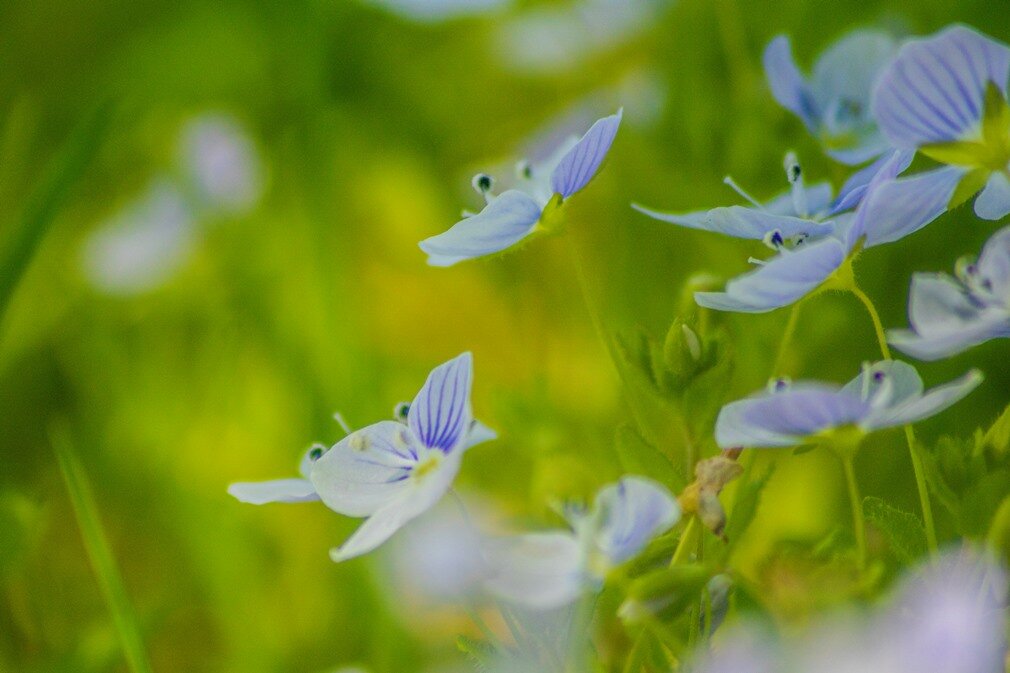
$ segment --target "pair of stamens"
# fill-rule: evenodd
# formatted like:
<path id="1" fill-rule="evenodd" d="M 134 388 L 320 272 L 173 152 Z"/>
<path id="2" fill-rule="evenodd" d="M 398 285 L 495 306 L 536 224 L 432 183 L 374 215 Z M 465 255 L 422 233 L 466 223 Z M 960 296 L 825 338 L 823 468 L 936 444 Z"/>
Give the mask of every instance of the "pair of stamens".
<path id="1" fill-rule="evenodd" d="M 806 191 L 804 186 L 802 169 L 794 152 L 790 151 L 785 155 L 784 164 L 787 180 L 790 186 L 794 210 L 797 216 L 804 219 L 809 217 L 808 205 Z M 756 199 L 739 185 L 732 177 L 728 175 L 724 177 L 723 182 L 756 208 L 764 210 L 764 205 Z"/>
<path id="2" fill-rule="evenodd" d="M 981 295 L 988 295 L 992 293 L 993 289 L 993 284 L 991 279 L 981 275 L 978 265 L 972 257 L 963 257 L 957 261 L 955 268 L 955 275 L 958 279 L 972 294 Z"/>

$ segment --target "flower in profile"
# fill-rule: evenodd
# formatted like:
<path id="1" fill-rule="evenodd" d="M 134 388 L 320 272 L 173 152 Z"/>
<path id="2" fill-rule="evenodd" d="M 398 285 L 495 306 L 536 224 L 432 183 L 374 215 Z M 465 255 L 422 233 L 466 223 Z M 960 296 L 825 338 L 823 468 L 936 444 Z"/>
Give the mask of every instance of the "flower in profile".
<path id="1" fill-rule="evenodd" d="M 500 541 L 488 554 L 492 569 L 486 584 L 488 590 L 504 599 L 538 610 L 552 609 L 571 603 L 587 590 L 598 590 L 609 569 L 634 557 L 657 535 L 671 528 L 680 519 L 680 508 L 675 498 L 661 485 L 644 477 L 627 476 L 600 490 L 590 511 L 577 510 L 568 512 L 569 530 L 518 535 Z"/>
<path id="2" fill-rule="evenodd" d="M 914 367 L 901 361 L 887 360 L 864 366 L 862 372 L 854 379 L 841 387 L 819 382 L 799 382 L 792 384 L 782 379 L 771 382 L 768 390 L 724 406 L 717 419 L 715 433 L 717 443 L 722 447 L 786 447 L 828 440 L 835 431 L 856 430 L 858 436 L 876 430 L 913 423 L 937 414 L 959 401 L 981 383 L 983 376 L 978 370 L 972 370 L 959 379 L 927 391 Z"/>
<path id="3" fill-rule="evenodd" d="M 790 39 L 784 35 L 777 36 L 766 47 L 763 57 L 765 71 L 773 96 L 784 107 L 797 115 L 833 158 L 849 165 L 860 164 L 887 151 L 890 145 L 881 134 L 870 111 L 871 93 L 878 76 L 897 50 L 896 40 L 885 32 L 871 30 L 856 30 L 841 38 L 819 56 L 809 77 L 804 76 L 794 61 Z"/>
<path id="4" fill-rule="evenodd" d="M 295 502 L 319 499 L 336 512 L 353 517 L 367 517 L 366 522 L 339 548 L 331 551 L 331 557 L 338 562 L 369 552 L 384 542 L 401 527 L 433 506 L 449 488 L 460 466 L 462 454 L 474 444 L 494 438 L 495 433 L 472 418 L 470 403 L 472 355 L 466 352 L 434 369 L 411 404 L 398 409 L 399 420 L 381 421 L 349 434 L 328 450 L 318 445 L 309 450 L 302 462 L 302 479 L 287 479 L 255 484 L 245 483 L 233 484 L 228 491 L 238 499 L 256 504 L 268 502 Z"/>
<path id="5" fill-rule="evenodd" d="M 461 261 L 500 252 L 521 241 L 554 215 L 565 200 L 586 186 L 596 173 L 608 153 L 621 121 L 622 111 L 599 120 L 580 138 L 572 138 L 540 165 L 522 161 L 517 167 L 519 187 L 494 194 L 494 179 L 488 174 L 477 174 L 472 181 L 474 189 L 485 198 L 486 205 L 478 214 L 464 213 L 464 218 L 445 232 L 421 241 L 419 246 L 428 256 L 428 263 L 433 266 L 450 266 Z"/>
<path id="6" fill-rule="evenodd" d="M 1010 337 L 1010 226 L 994 234 L 985 245 L 977 260 L 963 259 L 957 263 L 954 277 L 944 274 L 916 273 L 912 280 L 909 303 L 909 330 L 890 330 L 887 341 L 904 352 L 922 360 L 935 360 L 951 356 L 992 339 Z"/>
<path id="7" fill-rule="evenodd" d="M 948 28 L 931 37 L 907 42 L 881 75 L 873 94 L 872 109 L 882 132 L 894 147 L 916 150 L 946 165 L 898 182 L 890 189 L 940 193 L 953 205 L 958 205 L 982 190 L 974 204 L 975 213 L 984 219 L 997 220 L 1010 213 L 1010 109 L 1007 99 L 1007 88 L 1010 71 L 1010 48 L 965 26 L 956 25 Z"/>
<path id="8" fill-rule="evenodd" d="M 883 198 L 882 193 L 910 163 L 914 153 L 899 150 L 893 152 L 855 174 L 844 187 L 828 212 L 830 220 L 806 219 L 789 216 L 772 216 L 738 207 L 746 216 L 736 218 L 732 232 L 723 224 L 718 225 L 723 232 L 746 238 L 759 238 L 778 253 L 769 260 L 751 260 L 759 268 L 729 281 L 723 292 L 695 292 L 695 300 L 701 306 L 717 310 L 753 313 L 767 312 L 791 304 L 816 291 L 834 286 L 847 289 L 839 274 L 863 248 L 896 240 L 926 225 L 945 211 L 947 202 L 946 198 L 926 197 L 912 201 Z M 796 194 L 799 190 L 787 163 L 787 169 Z M 718 223 L 717 219 L 709 218 L 709 224 Z M 842 212 L 854 207 L 854 212 Z"/>

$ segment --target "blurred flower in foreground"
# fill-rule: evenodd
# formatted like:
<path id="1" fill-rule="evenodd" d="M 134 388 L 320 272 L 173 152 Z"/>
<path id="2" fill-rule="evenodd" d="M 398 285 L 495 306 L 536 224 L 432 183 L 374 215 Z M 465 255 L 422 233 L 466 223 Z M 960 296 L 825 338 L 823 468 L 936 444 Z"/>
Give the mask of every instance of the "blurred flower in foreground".
<path id="1" fill-rule="evenodd" d="M 915 357 L 925 360 L 935 360 L 956 354 L 994 338 L 1010 337 L 1010 226 L 993 235 L 984 247 L 977 261 L 962 260 L 956 267 L 956 278 L 943 274 L 916 273 L 913 277 L 909 302 L 909 314 L 910 330 L 894 330 L 889 332 L 888 339 L 894 346 Z"/>
<path id="2" fill-rule="evenodd" d="M 826 620 L 806 634 L 779 642 L 769 637 L 765 628 L 754 624 L 741 627 L 710 653 L 704 653 L 691 670 L 697 673 L 912 673 L 1002 673 L 1006 648 L 1005 630 L 1007 585 L 1005 573 L 991 560 L 971 552 L 949 552 L 907 575 L 886 605 L 870 616 L 843 616 Z"/>
<path id="3" fill-rule="evenodd" d="M 559 147 L 552 157 L 537 166 L 523 160 L 517 167 L 521 187 L 493 195 L 494 179 L 487 174 L 477 174 L 473 180 L 474 189 L 485 198 L 486 206 L 479 214 L 464 214 L 464 219 L 445 232 L 422 241 L 419 245 L 429 256 L 428 263 L 434 266 L 449 266 L 464 260 L 499 252 L 517 243 L 554 216 L 565 200 L 586 186 L 596 173 L 608 153 L 621 121 L 622 111 L 599 120 L 580 139 L 573 137 Z"/>
<path id="4" fill-rule="evenodd" d="M 880 132 L 870 112 L 870 101 L 874 83 L 897 49 L 897 43 L 893 37 L 883 32 L 870 30 L 857 30 L 843 37 L 822 53 L 815 63 L 810 78 L 804 77 L 795 63 L 789 38 L 783 34 L 772 40 L 765 49 L 763 58 L 766 75 L 773 95 L 780 104 L 798 116 L 823 145 L 829 155 L 846 164 L 860 164 L 886 151 L 890 146 Z"/>
<path id="5" fill-rule="evenodd" d="M 942 196 L 954 206 L 966 201 L 981 190 L 974 206 L 976 214 L 983 219 L 996 220 L 1010 213 L 1010 108 L 1007 101 L 1007 88 L 1010 71 L 1010 48 L 964 26 L 952 26 L 929 38 L 912 41 L 903 46 L 894 60 L 882 74 L 874 93 L 872 107 L 882 132 L 895 147 L 914 149 L 949 166 L 928 171 L 899 182 L 891 189 L 913 191 L 906 199 L 915 198 L 915 193 L 933 192 Z"/>
<path id="6" fill-rule="evenodd" d="M 262 190 L 262 170 L 255 147 L 247 134 L 235 119 L 222 114 L 206 114 L 188 121 L 181 133 L 180 150 L 183 172 L 195 193 L 198 208 L 229 213 L 240 213 L 248 211 L 259 201 Z"/>
<path id="7" fill-rule="evenodd" d="M 584 591 L 596 591 L 611 568 L 633 558 L 657 535 L 671 528 L 681 518 L 679 505 L 663 486 L 643 477 L 628 476 L 600 490 L 590 511 L 570 511 L 567 518 L 573 530 L 519 535 L 501 540 L 489 549 L 489 561 L 492 565 L 491 576 L 486 585 L 491 592 L 507 600 L 538 610 L 545 610 L 562 606 L 576 600 Z"/>
<path id="8" fill-rule="evenodd" d="M 775 447 L 792 446 L 829 438 L 832 431 L 854 428 L 861 434 L 880 429 L 913 423 L 939 413 L 963 398 L 982 382 L 984 376 L 977 370 L 972 370 L 960 379 L 925 392 L 922 380 L 912 366 L 904 362 L 888 360 L 865 366 L 857 377 L 842 387 L 816 382 L 801 382 L 794 384 L 781 380 L 773 382 L 769 391 L 724 406 L 717 420 L 715 432 L 717 443 L 722 447 Z"/>
<path id="9" fill-rule="evenodd" d="M 436 22 L 488 13 L 494 10 L 507 7 L 512 4 L 512 0 L 365 0 L 366 4 L 376 5 L 409 19 L 421 22 Z"/>
<path id="10" fill-rule="evenodd" d="M 497 39 L 501 60 L 504 66 L 515 71 L 539 73 L 556 73 L 568 71 L 590 59 L 628 42 L 649 28 L 659 17 L 659 10 L 668 3 L 664 0 L 581 0 L 565 4 L 534 7 L 500 24 Z"/>
<path id="11" fill-rule="evenodd" d="M 191 119 L 181 131 L 179 154 L 181 178 L 176 180 L 163 175 L 154 180 L 146 192 L 93 232 L 83 244 L 82 265 L 86 276 L 95 287 L 110 294 L 129 295 L 151 290 L 165 283 L 187 262 L 201 231 L 201 225 L 206 218 L 222 214 L 239 214 L 249 211 L 262 196 L 262 170 L 254 145 L 235 120 L 220 114 L 208 114 Z"/>
<path id="12" fill-rule="evenodd" d="M 430 508 L 445 494 L 459 469 L 463 452 L 474 444 L 495 438 L 494 432 L 473 419 L 469 400 L 472 378 L 472 355 L 465 353 L 434 369 L 411 404 L 400 409 L 401 421 L 382 421 L 351 433 L 328 450 L 318 444 L 309 451 L 301 466 L 303 479 L 289 479 L 260 483 L 234 483 L 228 490 L 237 499 L 255 504 L 270 502 L 297 502 L 319 498 L 331 509 L 347 516 L 368 518 L 342 547 L 331 551 L 331 557 L 338 562 L 369 552 L 384 542 L 405 524 Z M 316 494 L 308 493 L 309 480 Z"/>
<path id="13" fill-rule="evenodd" d="M 126 207 L 111 220 L 92 233 L 85 242 L 82 252 L 82 263 L 85 274 L 94 286 L 108 293 L 125 295 L 147 291 L 165 282 L 185 263 L 197 236 L 192 212 L 181 192 L 165 179 L 159 179 L 152 184 L 144 195 Z"/>
<path id="14" fill-rule="evenodd" d="M 418 593 L 435 602 L 450 602 L 468 598 L 479 590 L 481 582 L 486 578 L 488 567 L 483 554 L 484 538 L 470 523 L 466 517 L 475 515 L 475 508 L 469 508 L 466 516 L 456 504 L 444 502 L 421 517 L 392 542 L 392 569 L 397 581 L 396 601 L 401 603 L 406 593 Z"/>

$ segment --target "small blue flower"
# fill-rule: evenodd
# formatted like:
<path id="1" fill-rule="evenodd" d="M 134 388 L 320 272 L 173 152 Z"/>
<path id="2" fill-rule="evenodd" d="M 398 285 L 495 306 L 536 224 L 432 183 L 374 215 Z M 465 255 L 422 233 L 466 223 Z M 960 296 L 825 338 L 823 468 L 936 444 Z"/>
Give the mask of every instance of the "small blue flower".
<path id="1" fill-rule="evenodd" d="M 964 26 L 952 26 L 928 38 L 907 42 L 881 75 L 873 94 L 872 109 L 882 132 L 895 147 L 917 150 L 949 166 L 931 171 L 933 175 L 928 187 L 956 205 L 982 190 L 975 202 L 975 213 L 984 219 L 997 220 L 1010 213 L 1010 106 L 1007 101 L 1007 88 L 1010 71 L 1010 48 Z M 915 189 L 899 180 L 892 190 Z"/>
<path id="2" fill-rule="evenodd" d="M 347 516 L 368 518 L 341 548 L 330 551 L 334 561 L 341 561 L 372 551 L 405 524 L 433 506 L 448 489 L 459 468 L 463 453 L 471 446 L 495 437 L 494 432 L 473 419 L 470 407 L 472 360 L 470 353 L 465 353 L 433 370 L 401 420 L 379 422 L 351 433 L 327 451 L 322 445 L 311 448 L 300 465 L 303 479 L 289 479 L 258 483 L 241 483 L 230 486 L 228 492 L 240 500 L 256 504 L 271 502 L 299 502 L 320 499 L 331 509 Z"/>
<path id="3" fill-rule="evenodd" d="M 909 304 L 910 330 L 895 330 L 888 333 L 888 341 L 902 351 L 922 360 L 935 360 L 957 354 L 991 339 L 1010 337 L 1010 226 L 994 234 L 986 244 L 976 262 L 962 261 L 957 265 L 956 278 L 943 274 L 918 273 L 913 276 Z"/>
<path id="4" fill-rule="evenodd" d="M 581 139 L 573 138 L 558 149 L 550 159 L 539 165 L 521 162 L 518 167 L 520 187 L 494 195 L 494 178 L 485 174 L 479 174 L 473 178 L 473 186 L 487 201 L 482 212 L 467 215 L 445 232 L 422 241 L 419 246 L 428 256 L 428 263 L 433 266 L 450 266 L 459 262 L 503 251 L 528 236 L 568 198 L 585 187 L 598 171 L 617 133 L 622 117 L 622 110 L 613 115 L 597 120 Z"/>
<path id="5" fill-rule="evenodd" d="M 831 156 L 841 162 L 852 165 L 863 163 L 887 151 L 891 147 L 880 133 L 870 112 L 870 100 L 874 82 L 882 69 L 892 58 L 898 45 L 891 35 L 878 31 L 862 30 L 853 32 L 839 40 L 822 54 L 815 63 L 811 77 L 804 77 L 795 63 L 789 38 L 781 35 L 772 40 L 765 49 L 763 58 L 766 75 L 774 97 L 783 106 L 798 116 Z"/>
<path id="6" fill-rule="evenodd" d="M 853 177 L 836 200 L 829 233 L 818 237 L 809 235 L 786 238 L 780 228 L 773 229 L 763 240 L 779 253 L 767 261 L 753 260 L 760 268 L 729 281 L 724 292 L 697 292 L 694 298 L 699 305 L 716 310 L 756 313 L 767 312 L 793 303 L 827 285 L 839 270 L 861 249 L 892 241 L 915 231 L 945 212 L 947 200 L 923 189 L 920 199 L 910 200 L 897 197 L 911 195 L 907 191 L 897 195 L 891 190 L 896 178 L 911 162 L 912 152 L 898 150 L 870 165 L 874 174 L 866 181 L 870 171 L 865 169 Z M 837 213 L 837 209 L 849 207 L 857 203 L 855 212 Z"/>
<path id="7" fill-rule="evenodd" d="M 866 366 L 857 377 L 842 387 L 816 382 L 803 382 L 792 385 L 782 381 L 775 381 L 768 390 L 746 399 L 730 403 L 723 407 L 716 422 L 716 441 L 722 447 L 785 447 L 817 442 L 837 430 L 854 429 L 861 433 L 913 423 L 939 413 L 963 398 L 982 382 L 984 376 L 977 370 L 972 370 L 960 379 L 925 392 L 922 380 L 912 366 L 904 362 L 889 360 Z"/>
<path id="8" fill-rule="evenodd" d="M 681 512 L 676 499 L 661 485 L 643 477 L 628 476 L 598 491 L 592 511 L 568 513 L 571 529 L 514 536 L 501 541 L 489 555 L 493 567 L 491 576 L 486 583 L 488 590 L 504 599 L 538 610 L 557 608 L 571 603 L 587 590 L 598 590 L 609 569 L 634 557 L 657 535 L 669 529 L 679 520 Z"/>

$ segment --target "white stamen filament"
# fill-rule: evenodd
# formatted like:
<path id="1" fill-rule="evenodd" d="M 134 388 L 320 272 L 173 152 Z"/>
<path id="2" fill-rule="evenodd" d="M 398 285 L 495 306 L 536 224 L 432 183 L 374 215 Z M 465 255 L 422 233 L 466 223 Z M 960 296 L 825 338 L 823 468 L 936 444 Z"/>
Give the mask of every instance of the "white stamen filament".
<path id="1" fill-rule="evenodd" d="M 791 193 L 794 209 L 797 215 L 802 218 L 808 217 L 808 204 L 801 167 L 794 152 L 790 151 L 785 155 L 784 166 L 789 184 L 791 188 Z"/>
<path id="2" fill-rule="evenodd" d="M 334 412 L 333 417 L 345 434 L 348 435 L 352 433 L 352 429 L 351 428 L 343 416 L 340 412 Z"/>
<path id="3" fill-rule="evenodd" d="M 763 205 L 736 183 L 731 176 L 724 176 L 723 182 L 735 191 L 735 192 L 754 206 L 759 209 L 764 210 Z"/>

